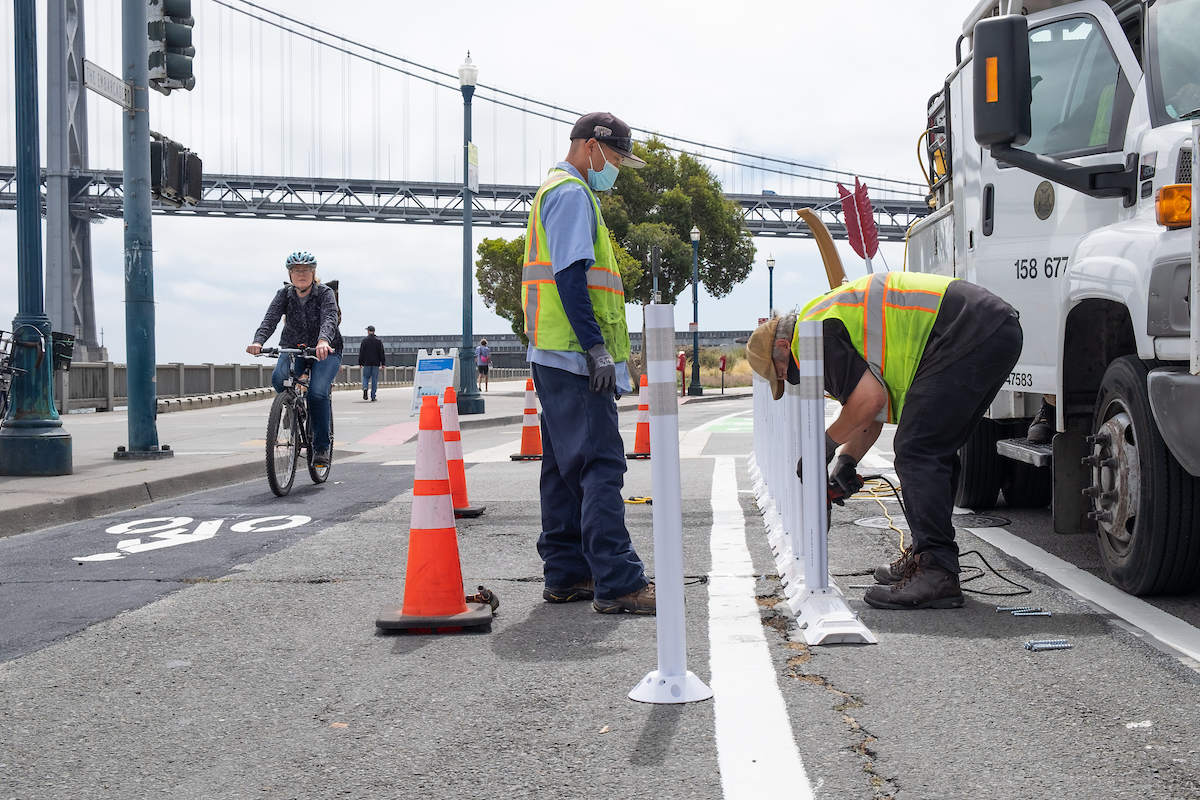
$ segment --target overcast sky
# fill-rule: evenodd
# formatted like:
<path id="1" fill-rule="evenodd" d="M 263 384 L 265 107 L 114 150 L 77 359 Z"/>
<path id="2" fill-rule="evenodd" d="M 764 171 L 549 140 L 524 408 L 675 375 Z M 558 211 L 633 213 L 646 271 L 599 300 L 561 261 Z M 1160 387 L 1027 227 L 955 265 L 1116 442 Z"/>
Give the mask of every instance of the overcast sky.
<path id="1" fill-rule="evenodd" d="M 479 82 L 578 111 L 610 110 L 635 127 L 743 150 L 874 175 L 919 181 L 915 144 L 926 124 L 925 105 L 954 65 L 954 43 L 975 0 L 840 0 L 834 3 L 655 2 L 624 6 L 527 2 L 381 3 L 376 0 L 261 0 L 260 4 L 403 58 L 454 74 L 468 49 L 479 69 Z M 208 172 L 461 180 L 462 96 L 321 49 L 319 65 L 310 44 L 220 7 L 212 0 L 192 0 L 197 24 L 197 90 L 151 100 L 151 127 L 199 151 Z M 244 350 L 282 279 L 286 254 L 301 249 L 316 253 L 322 278 L 342 281 L 343 334 L 360 334 L 369 323 L 381 334 L 462 333 L 462 228 L 353 223 L 154 217 L 157 362 L 249 362 Z M 774 254 L 776 306 L 800 305 L 827 287 L 816 245 L 810 241 L 758 237 L 756 264 L 750 278 L 720 301 L 700 295 L 701 329 L 750 329 L 767 310 L 767 254 Z M 532 183 L 566 152 L 568 127 L 494 106 L 482 87 L 474 105 L 474 140 L 480 148 L 482 182 Z M 97 322 L 113 360 L 125 360 L 121 223 L 110 219 L 91 228 Z M 119 74 L 119 0 L 84 0 L 88 58 Z M 13 163 L 12 4 L 0 6 L 0 94 L 5 129 L 0 134 L 0 163 Z M 91 167 L 119 169 L 115 107 L 92 93 L 88 101 Z M 6 329 L 16 311 L 16 213 L 0 212 L 0 325 Z M 726 170 L 716 173 L 735 190 L 806 194 L 819 188 L 786 178 Z M 477 299 L 473 308 L 475 336 L 509 329 Z M 843 241 L 838 245 L 850 276 L 863 274 L 862 262 Z M 476 227 L 473 238 L 516 237 L 520 230 Z M 894 270 L 902 266 L 903 246 L 883 245 L 883 257 Z M 678 327 L 691 320 L 690 290 L 679 299 Z M 630 326 L 641 329 L 640 308 L 629 307 Z M 45 3 L 39 3 L 39 36 L 45 41 Z"/>

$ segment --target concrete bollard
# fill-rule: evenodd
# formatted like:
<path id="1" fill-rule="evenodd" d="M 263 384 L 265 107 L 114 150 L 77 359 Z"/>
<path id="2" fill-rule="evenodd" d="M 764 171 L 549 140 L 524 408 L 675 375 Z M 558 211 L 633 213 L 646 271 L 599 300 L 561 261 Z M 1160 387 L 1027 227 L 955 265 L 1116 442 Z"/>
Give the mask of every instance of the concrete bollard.
<path id="1" fill-rule="evenodd" d="M 674 393 L 674 305 L 646 305 L 646 350 L 650 414 L 651 466 L 653 496 L 654 554 L 657 609 L 656 613 L 658 668 L 648 673 L 628 694 L 633 701 L 661 704 L 687 703 L 712 698 L 712 690 L 686 667 L 686 649 L 682 531 L 682 504 L 679 447 L 678 405 Z"/>

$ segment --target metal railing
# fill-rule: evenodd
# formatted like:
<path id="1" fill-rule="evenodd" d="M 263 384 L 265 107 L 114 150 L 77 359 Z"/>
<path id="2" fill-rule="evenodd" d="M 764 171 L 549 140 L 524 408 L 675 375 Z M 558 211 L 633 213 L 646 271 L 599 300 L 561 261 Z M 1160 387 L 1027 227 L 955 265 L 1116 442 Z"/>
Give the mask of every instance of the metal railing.
<path id="1" fill-rule="evenodd" d="M 225 397 L 225 403 L 255 400 L 270 393 L 274 361 L 267 361 L 258 365 L 169 363 L 156 366 L 156 386 L 160 412 L 176 410 L 181 406 L 164 401 L 184 398 Z M 54 397 L 59 414 L 82 409 L 109 411 L 127 405 L 126 365 L 109 362 L 74 362 L 68 371 L 55 372 Z M 381 367 L 379 382 L 380 387 L 412 386 L 415 367 Z M 362 367 L 343 364 L 333 386 L 336 391 L 361 388 Z M 531 370 L 525 369 L 492 369 L 490 379 L 501 380 L 528 377 Z"/>

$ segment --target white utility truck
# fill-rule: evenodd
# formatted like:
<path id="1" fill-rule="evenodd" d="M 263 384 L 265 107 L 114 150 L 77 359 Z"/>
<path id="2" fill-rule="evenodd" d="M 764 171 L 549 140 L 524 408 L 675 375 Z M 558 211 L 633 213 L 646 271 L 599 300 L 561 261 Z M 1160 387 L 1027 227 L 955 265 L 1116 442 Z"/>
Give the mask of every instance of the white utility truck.
<path id="1" fill-rule="evenodd" d="M 1010 506 L 1052 506 L 1055 532 L 1095 534 L 1107 572 L 1118 586 L 1134 594 L 1179 593 L 1200 587 L 1200 375 L 1200 323 L 1189 311 L 1200 300 L 1192 208 L 1194 117 L 1200 117 L 1200 0 L 984 0 L 969 16 L 956 46 L 957 66 L 929 103 L 924 153 L 934 211 L 910 230 L 907 269 L 956 276 L 986 287 L 1019 309 L 1024 336 L 1023 353 L 988 415 L 962 452 L 956 503 L 978 509 L 994 505 L 1001 493 Z M 1053 444 L 1033 444 L 1025 434 L 1045 395 L 1055 406 Z"/>

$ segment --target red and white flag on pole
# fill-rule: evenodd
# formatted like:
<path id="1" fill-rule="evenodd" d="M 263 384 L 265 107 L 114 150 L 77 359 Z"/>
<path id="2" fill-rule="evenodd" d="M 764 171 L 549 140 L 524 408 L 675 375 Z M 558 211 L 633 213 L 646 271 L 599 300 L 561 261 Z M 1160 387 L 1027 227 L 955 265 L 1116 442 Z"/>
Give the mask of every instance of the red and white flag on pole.
<path id="1" fill-rule="evenodd" d="M 850 245 L 859 256 L 868 259 L 872 258 L 878 253 L 878 230 L 873 214 L 872 206 L 867 193 L 867 186 L 856 178 L 854 193 L 850 192 L 839 183 L 837 187 L 841 201 Z"/>

